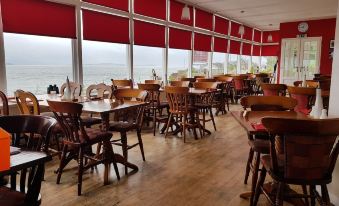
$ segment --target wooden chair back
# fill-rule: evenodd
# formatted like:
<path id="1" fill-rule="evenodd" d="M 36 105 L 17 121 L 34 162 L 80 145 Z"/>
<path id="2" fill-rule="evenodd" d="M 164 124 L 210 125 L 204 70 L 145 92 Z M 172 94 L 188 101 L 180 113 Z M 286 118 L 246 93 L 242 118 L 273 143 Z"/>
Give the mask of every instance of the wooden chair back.
<path id="1" fill-rule="evenodd" d="M 311 80 L 306 80 L 306 86 L 309 87 L 316 88 L 320 87 L 319 81 Z"/>
<path id="2" fill-rule="evenodd" d="M 159 84 L 161 87 L 163 85 L 163 81 L 159 80 L 145 80 L 145 84 Z"/>
<path id="3" fill-rule="evenodd" d="M 181 87 L 189 87 L 190 83 L 189 81 L 170 81 L 170 86 Z"/>
<path id="4" fill-rule="evenodd" d="M 50 110 L 54 113 L 56 120 L 57 118 L 58 123 L 62 129 L 64 134 L 64 141 L 71 144 L 84 144 L 90 142 L 90 140 L 86 132 L 83 124 L 81 118 L 82 111 L 83 105 L 78 103 L 70 102 L 55 101 L 51 101 L 47 100 Z"/>
<path id="5" fill-rule="evenodd" d="M 166 97 L 170 107 L 169 111 L 174 114 L 188 114 L 189 94 L 189 88 L 187 87 L 167 86 L 165 87 Z"/>
<path id="6" fill-rule="evenodd" d="M 242 75 L 238 76 L 234 76 L 233 78 L 234 82 L 234 89 L 237 90 L 244 90 L 245 86 L 245 79 L 249 78 L 248 77 L 248 75 Z"/>
<path id="7" fill-rule="evenodd" d="M 197 77 L 196 82 L 215 82 L 217 81 L 213 78 L 198 78 Z"/>
<path id="8" fill-rule="evenodd" d="M 82 88 L 81 84 L 74 82 L 69 82 L 70 84 L 71 93 L 72 93 L 74 97 L 80 97 L 81 95 Z M 67 83 L 63 83 L 61 87 L 60 88 L 60 94 L 63 95 L 64 95 L 64 92 L 67 86 Z"/>
<path id="9" fill-rule="evenodd" d="M 131 79 L 127 80 L 117 80 L 111 79 L 113 87 L 117 89 L 126 88 L 133 89 L 133 81 Z"/>
<path id="10" fill-rule="evenodd" d="M 15 92 L 15 96 L 17 104 L 21 114 L 30 115 L 40 115 L 40 109 L 38 101 L 35 95 L 30 92 L 26 92 L 22 90 L 18 90 L 16 91 Z"/>
<path id="11" fill-rule="evenodd" d="M 21 147 L 26 150 L 35 151 L 42 151 L 47 153 L 48 151 L 49 142 L 52 130 L 57 121 L 51 117 L 35 115 L 15 115 L 11 116 L 0 116 L 0 127 L 7 131 L 9 133 L 11 133 L 13 138 L 18 137 L 22 134 L 27 133 L 31 134 L 23 146 L 21 143 L 19 146 L 19 139 L 13 139 L 12 142 L 13 146 Z"/>
<path id="12" fill-rule="evenodd" d="M 7 96 L 1 91 L 0 92 L 0 101 L 2 104 L 0 110 L 0 116 L 5 116 L 9 115 L 9 109 Z"/>
<path id="13" fill-rule="evenodd" d="M 233 77 L 229 76 L 218 76 L 213 78 L 218 82 L 222 82 L 227 83 L 225 82 L 229 83 L 233 81 Z"/>
<path id="14" fill-rule="evenodd" d="M 193 77 L 195 78 L 194 79 L 202 78 L 206 78 L 206 76 L 198 75 Z"/>
<path id="15" fill-rule="evenodd" d="M 263 91 L 264 96 L 286 96 L 287 85 L 283 84 L 271 84 L 263 83 L 259 85 Z"/>
<path id="16" fill-rule="evenodd" d="M 147 91 L 140 89 L 117 89 L 113 91 L 113 95 L 116 99 L 121 100 L 133 100 L 145 102 L 147 97 Z"/>
<path id="17" fill-rule="evenodd" d="M 88 86 L 88 88 L 86 90 L 86 97 L 89 99 L 104 99 L 106 98 L 111 99 L 113 94 L 113 92 L 112 87 L 107 85 L 103 83 L 99 83 L 101 84 L 95 84 Z"/>
<path id="18" fill-rule="evenodd" d="M 215 90 L 214 92 L 210 92 L 205 94 L 199 95 L 200 96 L 196 99 L 197 103 L 201 103 L 205 104 L 212 105 L 215 95 L 216 90 L 218 86 L 219 85 L 215 82 L 195 82 L 194 84 L 194 88 L 196 89 L 211 90 Z"/>
<path id="19" fill-rule="evenodd" d="M 297 104 L 297 101 L 294 99 L 289 97 L 277 96 L 245 96 L 247 97 L 242 97 L 240 101 L 245 111 L 248 107 L 249 108 L 253 111 L 280 111 L 293 110 Z"/>
<path id="20" fill-rule="evenodd" d="M 295 109 L 295 111 L 299 111 L 300 112 L 310 109 L 314 98 L 316 94 L 316 90 L 315 88 L 305 87 L 296 87 L 288 86 L 288 92 L 290 96 L 298 101 L 298 103 Z"/>
<path id="21" fill-rule="evenodd" d="M 192 83 L 193 83 L 197 80 L 194 78 L 189 78 L 183 77 L 185 78 L 181 78 L 180 81 L 188 81 Z"/>
<path id="22" fill-rule="evenodd" d="M 274 172 L 278 172 L 281 166 L 283 166 L 283 172 L 284 178 L 286 178 L 299 181 L 299 183 L 312 184 L 320 184 L 313 181 L 331 181 L 332 173 L 334 169 L 339 152 L 339 142 L 337 141 L 339 133 L 339 119 L 312 120 L 288 119 L 265 117 L 267 118 L 263 118 L 262 123 L 272 136 L 271 139 L 271 154 Z M 278 136 L 283 137 L 282 141 Z M 281 165 L 277 162 L 281 162 L 284 164 Z M 275 149 L 281 146 L 279 150 Z M 279 138 L 279 144 L 277 141 Z M 328 182 L 322 183 L 327 184 Z"/>
<path id="23" fill-rule="evenodd" d="M 194 88 L 199 89 L 217 89 L 218 83 L 214 82 L 196 82 L 192 85 L 194 85 Z"/>
<path id="24" fill-rule="evenodd" d="M 297 87 L 302 86 L 302 82 L 304 81 L 294 81 L 293 84 L 296 88 Z"/>
<path id="25" fill-rule="evenodd" d="M 148 83 L 144 84 L 138 84 L 138 88 L 142 90 L 148 91 L 147 100 L 150 104 L 151 107 L 154 108 L 160 105 L 160 85 L 158 84 L 153 84 Z"/>

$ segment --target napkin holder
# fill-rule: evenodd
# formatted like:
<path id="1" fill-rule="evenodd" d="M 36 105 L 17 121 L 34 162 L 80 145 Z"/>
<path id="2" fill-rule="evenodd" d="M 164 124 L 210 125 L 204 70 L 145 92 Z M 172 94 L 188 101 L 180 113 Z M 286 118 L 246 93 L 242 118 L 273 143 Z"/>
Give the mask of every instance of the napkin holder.
<path id="1" fill-rule="evenodd" d="M 0 129 L 0 166 L 0 171 L 5 171 L 10 169 L 10 140 L 11 135 L 7 132 L 1 128 Z"/>

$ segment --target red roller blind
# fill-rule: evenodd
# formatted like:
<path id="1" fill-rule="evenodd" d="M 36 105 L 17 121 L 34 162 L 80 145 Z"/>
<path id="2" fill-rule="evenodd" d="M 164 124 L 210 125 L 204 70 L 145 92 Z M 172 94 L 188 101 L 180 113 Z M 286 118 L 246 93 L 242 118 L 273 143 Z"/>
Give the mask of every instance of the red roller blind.
<path id="1" fill-rule="evenodd" d="M 170 48 L 181 49 L 191 50 L 192 34 L 192 32 L 174 28 L 170 28 L 169 31 L 169 46 Z"/>
<path id="2" fill-rule="evenodd" d="M 243 43 L 242 48 L 242 55 L 245 55 L 250 56 L 251 54 L 251 44 L 245 43 Z"/>
<path id="3" fill-rule="evenodd" d="M 129 38 L 129 18 L 120 17 L 102 13 L 92 11 L 88 10 L 82 10 L 83 18 L 83 36 L 85 40 L 102 41 L 106 42 L 123 43 L 127 44 L 130 43 Z"/>
<path id="4" fill-rule="evenodd" d="M 264 31 L 263 34 L 263 43 L 279 43 L 280 39 L 280 31 Z M 270 42 L 268 41 L 268 37 L 271 33 L 272 37 L 272 42 Z"/>
<path id="5" fill-rule="evenodd" d="M 3 25 L 4 32 L 18 33 L 27 34 L 48 36 L 59 37 L 72 38 L 76 38 L 76 22 L 75 7 L 46 1 L 36 0 L 1 0 L 1 5 Z"/>
<path id="6" fill-rule="evenodd" d="M 190 20 L 181 20 L 182 10 L 184 8 L 185 4 L 172 0 L 170 2 L 170 21 L 174 22 L 191 26 L 193 26 L 193 9 L 190 5 L 189 7 L 190 11 L 190 16 L 191 16 Z"/>
<path id="7" fill-rule="evenodd" d="M 228 35 L 229 21 L 223 18 L 216 16 L 215 17 L 215 32 L 226 35 Z"/>
<path id="8" fill-rule="evenodd" d="M 151 0 L 134 0 L 134 11 L 135 13 L 143 15 L 160 19 L 166 20 L 166 0 L 155 0 L 157 1 Z"/>
<path id="9" fill-rule="evenodd" d="M 108 7 L 116 9 L 125 11 L 129 11 L 128 6 L 128 0 L 83 0 L 83 1 L 91 3 Z"/>
<path id="10" fill-rule="evenodd" d="M 254 41 L 260 43 L 261 43 L 261 31 L 257 30 L 254 30 Z"/>
<path id="11" fill-rule="evenodd" d="M 279 54 L 279 45 L 266 45 L 262 46 L 261 56 L 278 56 Z"/>
<path id="12" fill-rule="evenodd" d="M 253 45 L 253 51 L 252 56 L 260 56 L 260 46 L 258 45 Z"/>
<path id="13" fill-rule="evenodd" d="M 203 51 L 210 52 L 211 50 L 211 36 L 198 33 L 195 33 L 194 40 L 194 50 L 199 51 Z"/>
<path id="14" fill-rule="evenodd" d="M 252 41 L 253 29 L 247 26 L 243 27 L 245 28 L 244 31 L 243 39 L 249 40 Z"/>
<path id="15" fill-rule="evenodd" d="M 241 44 L 239 41 L 236 41 L 230 40 L 230 52 L 228 53 L 235 54 L 240 54 L 240 50 Z"/>
<path id="16" fill-rule="evenodd" d="M 233 22 L 231 22 L 231 36 L 240 38 L 242 36 L 239 34 L 239 30 L 240 24 Z"/>
<path id="17" fill-rule="evenodd" d="M 214 51 L 216 52 L 227 53 L 228 40 L 223 38 L 215 37 L 214 40 Z"/>
<path id="18" fill-rule="evenodd" d="M 198 9 L 196 9 L 196 17 L 195 26 L 201 28 L 209 30 L 213 30 L 213 16 L 212 14 L 202 10 Z"/>
<path id="19" fill-rule="evenodd" d="M 145 22 L 136 20 L 134 22 L 134 43 L 137 45 L 148 46 L 161 47 L 165 47 L 165 27 L 163 26 Z"/>

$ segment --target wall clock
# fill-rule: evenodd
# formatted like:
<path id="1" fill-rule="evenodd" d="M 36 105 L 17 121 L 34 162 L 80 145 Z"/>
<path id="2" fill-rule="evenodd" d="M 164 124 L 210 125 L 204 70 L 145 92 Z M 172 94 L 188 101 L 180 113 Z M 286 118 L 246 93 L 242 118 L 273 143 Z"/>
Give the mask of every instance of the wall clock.
<path id="1" fill-rule="evenodd" d="M 308 31 L 309 26 L 307 22 L 302 22 L 298 24 L 298 31 L 302 33 L 304 33 Z"/>

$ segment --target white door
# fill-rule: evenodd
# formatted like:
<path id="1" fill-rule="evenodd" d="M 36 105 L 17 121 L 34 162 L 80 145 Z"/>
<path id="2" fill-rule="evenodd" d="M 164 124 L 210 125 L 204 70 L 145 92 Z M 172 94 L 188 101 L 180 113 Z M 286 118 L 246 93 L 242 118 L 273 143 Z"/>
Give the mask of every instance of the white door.
<path id="1" fill-rule="evenodd" d="M 307 79 L 313 79 L 315 73 L 319 73 L 320 60 L 321 50 L 321 37 L 311 37 L 309 38 L 301 38 L 283 39 L 282 43 L 280 71 L 280 79 L 282 83 L 289 85 L 293 85 L 294 81 L 302 80 L 305 74 Z"/>

